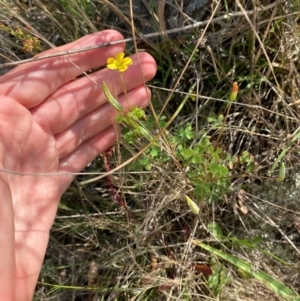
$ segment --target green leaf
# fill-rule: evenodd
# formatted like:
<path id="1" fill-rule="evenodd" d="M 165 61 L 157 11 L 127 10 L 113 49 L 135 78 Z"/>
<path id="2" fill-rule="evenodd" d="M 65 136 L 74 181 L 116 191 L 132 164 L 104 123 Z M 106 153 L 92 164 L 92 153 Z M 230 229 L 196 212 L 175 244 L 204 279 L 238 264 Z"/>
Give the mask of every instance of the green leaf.
<path id="1" fill-rule="evenodd" d="M 159 153 L 160 148 L 159 150 L 159 148 L 154 146 L 153 148 L 152 146 L 150 153 L 152 157 L 156 157 Z"/>
<path id="2" fill-rule="evenodd" d="M 202 157 L 202 156 L 198 154 L 194 154 L 194 156 L 192 158 L 192 163 L 194 164 L 196 164 L 199 163 L 197 164 L 201 163 Z"/>
<path id="3" fill-rule="evenodd" d="M 251 158 L 250 153 L 247 151 L 243 151 L 240 157 L 240 161 L 242 164 L 246 164 L 251 162 L 252 161 Z"/>
<path id="4" fill-rule="evenodd" d="M 222 177 L 228 176 L 229 175 L 229 171 L 227 167 L 223 165 L 221 165 L 220 168 L 219 172 Z"/>
<path id="5" fill-rule="evenodd" d="M 207 228 L 212 232 L 213 236 L 217 238 L 221 238 L 223 237 L 223 233 L 222 230 L 218 224 L 214 222 L 210 222 L 212 223 L 208 223 Z"/>
<path id="6" fill-rule="evenodd" d="M 182 152 L 182 156 L 186 159 L 187 159 L 191 158 L 194 154 L 194 151 L 190 149 L 186 149 Z"/>
<path id="7" fill-rule="evenodd" d="M 280 168 L 278 177 L 278 181 L 284 181 L 286 172 L 285 171 L 285 166 L 284 162 L 282 162 Z"/>
<path id="8" fill-rule="evenodd" d="M 145 156 L 141 159 L 141 163 L 143 167 L 147 170 L 150 170 L 152 166 L 150 163 L 150 156 Z"/>
<path id="9" fill-rule="evenodd" d="M 135 107 L 130 111 L 133 116 L 137 119 L 141 119 L 144 115 L 145 117 L 145 111 L 137 107 Z"/>
<path id="10" fill-rule="evenodd" d="M 119 124 L 123 122 L 124 122 L 125 118 L 123 115 L 118 115 L 115 119 L 116 123 L 120 123 Z"/>
<path id="11" fill-rule="evenodd" d="M 190 178 L 193 178 L 198 174 L 194 171 L 191 170 L 187 172 L 187 176 Z"/>
<path id="12" fill-rule="evenodd" d="M 210 196 L 209 203 L 211 203 L 215 201 L 219 201 L 220 200 L 220 196 L 216 193 L 212 192 Z"/>
<path id="13" fill-rule="evenodd" d="M 105 83 L 104 81 L 103 84 L 103 91 L 108 101 L 116 110 L 120 112 L 124 112 L 124 109 L 118 101 L 113 97 L 108 88 L 106 84 Z"/>
<path id="14" fill-rule="evenodd" d="M 209 168 L 212 173 L 216 175 L 219 173 L 219 164 L 218 164 L 214 162 L 210 165 L 210 168 Z"/>
<path id="15" fill-rule="evenodd" d="M 212 258 L 210 264 L 212 268 L 212 275 L 209 276 L 208 282 L 208 286 L 213 292 L 215 296 L 219 295 L 220 293 L 224 288 L 228 282 L 229 281 L 228 277 L 228 273 L 227 271 L 220 261 L 219 262 L 216 258 Z"/>
<path id="16" fill-rule="evenodd" d="M 257 167 L 254 162 L 249 163 L 246 167 L 246 171 L 248 172 L 252 172 L 256 170 L 257 168 Z"/>
<path id="17" fill-rule="evenodd" d="M 298 129 L 298 131 L 293 137 L 286 147 L 281 153 L 274 163 L 271 169 L 270 173 L 271 173 L 275 170 L 277 166 L 285 155 L 296 141 L 300 138 L 300 132 Z"/>

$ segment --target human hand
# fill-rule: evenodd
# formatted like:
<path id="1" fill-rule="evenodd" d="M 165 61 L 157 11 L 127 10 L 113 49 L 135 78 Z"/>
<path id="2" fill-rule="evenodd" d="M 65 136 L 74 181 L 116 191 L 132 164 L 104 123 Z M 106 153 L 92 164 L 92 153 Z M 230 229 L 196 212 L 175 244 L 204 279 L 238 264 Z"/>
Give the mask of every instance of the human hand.
<path id="1" fill-rule="evenodd" d="M 73 180 L 73 175 L 63 175 L 39 176 L 33 174 L 44 173 L 79 172 L 99 154 L 113 144 L 117 136 L 116 129 L 112 124 L 117 113 L 107 102 L 101 88 L 103 79 L 114 96 L 119 95 L 118 99 L 124 108 L 128 108 L 128 102 L 125 98 L 123 86 L 118 72 L 104 69 L 89 75 L 98 85 L 86 76 L 75 79 L 85 71 L 105 65 L 108 57 L 114 57 L 116 53 L 124 51 L 125 45 L 120 44 L 113 46 L 67 56 L 77 67 L 72 64 L 63 56 L 22 65 L 0 78 L 0 169 L 16 172 L 12 173 L 0 172 L 0 300 L 19 301 L 31 300 L 44 257 L 49 237 L 49 231 L 53 223 L 61 196 Z M 146 53 L 139 53 L 140 67 L 136 55 L 132 55 L 133 63 L 123 75 L 130 106 L 144 107 L 148 104 L 150 92 L 142 83 L 151 79 L 156 71 L 156 64 L 152 57 Z M 67 45 L 42 53 L 42 55 L 89 46 L 123 38 L 117 31 L 109 30 L 87 36 Z"/>

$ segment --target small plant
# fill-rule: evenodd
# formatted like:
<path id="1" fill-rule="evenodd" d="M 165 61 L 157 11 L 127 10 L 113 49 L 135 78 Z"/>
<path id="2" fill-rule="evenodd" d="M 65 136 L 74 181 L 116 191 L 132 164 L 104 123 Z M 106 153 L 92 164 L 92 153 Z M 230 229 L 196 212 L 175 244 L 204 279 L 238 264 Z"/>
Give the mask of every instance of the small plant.
<path id="1" fill-rule="evenodd" d="M 210 202 L 219 200 L 224 194 L 230 191 L 229 188 L 230 183 L 228 179 L 230 172 L 228 166 L 231 161 L 231 157 L 224 151 L 220 148 L 215 148 L 211 142 L 210 137 L 203 133 L 199 141 L 191 145 L 195 138 L 196 134 L 191 124 L 187 124 L 183 127 L 179 127 L 175 133 L 167 136 L 167 141 L 175 151 L 176 158 L 180 161 L 184 167 L 190 167 L 187 176 L 195 187 L 195 194 L 199 200 L 207 200 Z M 152 124 L 142 121 L 145 116 L 145 112 L 138 108 L 132 108 L 128 113 L 124 113 L 124 109 L 117 100 L 113 98 L 105 83 L 103 83 L 103 90 L 108 100 L 120 114 L 115 121 L 122 124 L 128 129 L 124 137 L 128 143 L 135 144 L 139 138 L 146 138 L 147 142 L 152 142 L 153 138 L 147 126 Z M 169 155 L 165 153 L 165 150 L 156 143 L 154 141 L 151 146 L 145 151 L 144 155 L 137 159 L 137 165 L 143 166 L 147 170 L 151 169 L 152 163 L 151 161 L 156 159 L 166 161 L 171 159 Z M 117 69 L 121 72 L 125 71 L 128 66 L 123 66 L 124 53 L 115 59 L 108 59 L 113 69 Z"/>
<path id="2" fill-rule="evenodd" d="M 257 168 L 257 166 L 253 155 L 247 151 L 243 151 L 241 155 L 239 157 L 240 162 L 244 167 L 245 165 L 245 171 L 249 173 L 255 171 Z"/>
<path id="3" fill-rule="evenodd" d="M 133 137 L 139 138 L 143 136 L 144 137 L 151 141 L 151 136 L 148 131 L 144 128 L 140 122 L 140 120 L 144 117 L 145 113 L 142 109 L 136 107 L 130 108 L 129 112 L 125 112 L 123 106 L 113 97 L 108 88 L 104 81 L 103 84 L 103 90 L 106 97 L 108 101 L 120 114 L 116 117 L 116 122 L 123 125 L 131 129 L 130 135 L 126 135 L 133 143 Z M 125 72 L 132 63 L 132 59 L 128 57 L 123 57 L 126 55 L 122 52 L 117 54 L 116 54 L 115 58 L 108 58 L 107 63 L 107 67 L 112 70 L 118 70 L 120 73 Z M 124 85 L 124 81 L 121 73 L 121 78 L 123 85 Z M 124 92 L 127 97 L 126 91 L 124 86 Z"/>
<path id="4" fill-rule="evenodd" d="M 24 52 L 32 52 L 35 54 L 41 51 L 42 49 L 39 39 L 36 37 L 31 35 L 28 31 L 24 31 L 22 28 L 18 27 L 13 28 L 12 26 L 8 26 L 2 23 L 0 23 L 0 30 L 2 30 L 12 35 L 23 43 L 23 48 Z"/>

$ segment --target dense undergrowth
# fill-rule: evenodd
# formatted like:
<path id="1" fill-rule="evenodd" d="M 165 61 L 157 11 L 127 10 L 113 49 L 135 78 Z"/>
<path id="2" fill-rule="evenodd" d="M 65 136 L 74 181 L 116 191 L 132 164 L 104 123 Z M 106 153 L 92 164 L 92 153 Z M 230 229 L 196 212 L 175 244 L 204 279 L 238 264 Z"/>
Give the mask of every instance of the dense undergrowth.
<path id="1" fill-rule="evenodd" d="M 121 116 L 118 121 L 124 125 L 123 133 L 116 145 L 92 162 L 85 171 L 101 175 L 80 175 L 62 198 L 35 295 L 35 300 L 294 300 L 300 300 L 299 257 L 300 253 L 299 172 L 299 93 L 300 81 L 299 50 L 300 46 L 299 1 L 212 1 L 204 7 L 205 1 L 195 2 L 194 11 L 190 1 L 81 1 L 77 0 L 31 1 L 1 1 L 0 5 L 1 63 L 27 58 L 45 49 L 70 42 L 86 34 L 109 28 L 117 29 L 126 37 L 136 36 L 137 43 L 127 43 L 127 55 L 143 49 L 151 53 L 157 61 L 158 73 L 151 83 L 152 103 L 146 111 L 136 110 Z M 147 37 L 147 33 L 171 28 L 172 16 L 177 20 L 172 23 L 180 27 L 199 21 L 203 22 L 199 27 L 170 34 Z M 106 176 L 103 172 L 117 169 L 112 175 Z"/>

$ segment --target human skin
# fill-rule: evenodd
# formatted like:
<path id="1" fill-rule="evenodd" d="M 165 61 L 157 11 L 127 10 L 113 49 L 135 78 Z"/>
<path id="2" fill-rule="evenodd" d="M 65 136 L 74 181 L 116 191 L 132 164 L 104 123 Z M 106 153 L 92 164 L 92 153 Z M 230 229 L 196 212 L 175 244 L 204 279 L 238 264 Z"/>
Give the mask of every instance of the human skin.
<path id="1" fill-rule="evenodd" d="M 123 74 L 128 100 L 125 99 L 124 88 L 118 71 L 105 68 L 90 75 L 97 84 L 85 76 L 76 79 L 82 72 L 101 66 L 105 66 L 107 59 L 124 50 L 125 44 L 117 45 L 67 56 L 76 66 L 63 56 L 21 65 L 0 78 L 0 170 L 0 262 L 0 301 L 23 301 L 32 300 L 33 295 L 42 264 L 49 238 L 49 232 L 54 221 L 60 199 L 74 178 L 74 175 L 57 175 L 56 173 L 78 173 L 98 155 L 114 143 L 118 134 L 117 126 L 113 125 L 117 112 L 107 102 L 101 88 L 104 79 L 109 89 L 125 108 L 132 106 L 146 107 L 150 99 L 150 90 L 143 85 L 155 75 L 156 67 L 154 59 L 147 53 L 138 53 L 139 63 L 136 55 L 132 55 L 133 63 Z M 100 43 L 123 39 L 119 32 L 108 30 L 86 36 L 70 44 L 45 52 L 39 55 L 91 46 Z M 32 175 L 40 173 L 51 173 L 55 175 L 48 176 Z M 15 174 L 3 172 L 3 170 L 13 171 Z"/>

